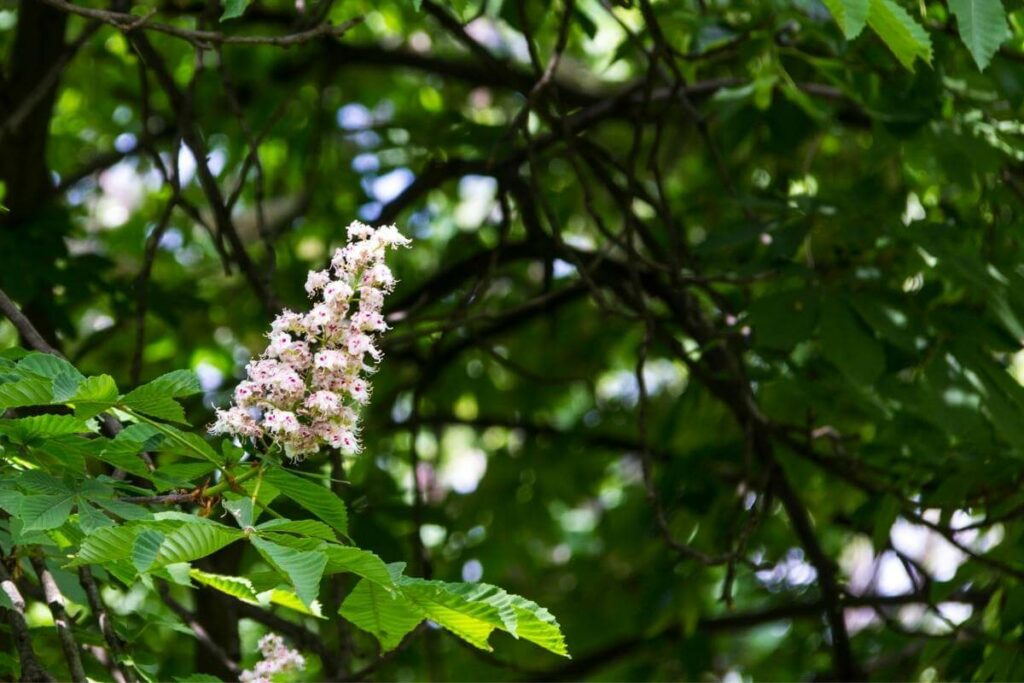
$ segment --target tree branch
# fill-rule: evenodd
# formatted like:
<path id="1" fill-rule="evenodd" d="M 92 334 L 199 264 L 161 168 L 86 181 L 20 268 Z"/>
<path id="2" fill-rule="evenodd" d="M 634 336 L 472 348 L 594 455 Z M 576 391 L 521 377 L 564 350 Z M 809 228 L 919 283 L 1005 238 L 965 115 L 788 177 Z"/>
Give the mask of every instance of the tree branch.
<path id="1" fill-rule="evenodd" d="M 360 17 L 349 20 L 337 26 L 326 23 L 305 31 L 281 36 L 255 36 L 231 35 L 212 31 L 183 29 L 172 25 L 150 21 L 151 14 L 142 16 L 78 6 L 64 0 L 32 0 L 44 3 L 64 12 L 94 19 L 108 24 L 128 34 L 141 30 L 152 30 L 183 39 L 197 47 L 203 48 L 213 44 L 258 45 L 281 47 L 290 47 L 325 37 L 339 37 L 364 20 Z"/>
<path id="2" fill-rule="evenodd" d="M 79 646 L 73 635 L 70 622 L 65 609 L 65 600 L 50 571 L 41 557 L 33 555 L 30 560 L 42 587 L 47 604 L 51 613 L 71 679 L 76 683 L 83 683 L 87 680 L 81 659 Z"/>
<path id="3" fill-rule="evenodd" d="M 0 558 L 0 588 L 6 595 L 12 605 L 11 609 L 6 610 L 9 624 L 20 663 L 21 669 L 20 681 L 54 681 L 53 677 L 39 662 L 32 647 L 29 631 L 25 618 L 26 602 L 15 584 L 2 558 Z"/>

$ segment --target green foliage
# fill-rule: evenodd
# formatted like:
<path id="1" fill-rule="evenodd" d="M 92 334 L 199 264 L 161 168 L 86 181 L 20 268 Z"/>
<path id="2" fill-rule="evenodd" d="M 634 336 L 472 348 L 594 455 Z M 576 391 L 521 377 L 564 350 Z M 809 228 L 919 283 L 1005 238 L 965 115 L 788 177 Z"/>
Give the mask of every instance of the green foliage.
<path id="1" fill-rule="evenodd" d="M 200 392 L 200 387 L 197 379 L 193 373 L 186 371 L 176 371 L 162 376 L 129 392 L 121 400 L 125 407 L 152 417 L 179 423 L 186 423 L 183 407 L 173 399 Z"/>
<path id="2" fill-rule="evenodd" d="M 1010 36 L 1010 32 L 1005 13 L 1001 0 L 950 0 L 950 9 L 957 19 L 960 36 L 970 52 L 980 71 L 985 69 L 998 49 Z"/>
<path id="3" fill-rule="evenodd" d="M 852 40 L 860 34 L 867 22 L 870 0 L 825 0 L 824 3 L 839 25 L 847 39 Z"/>
<path id="4" fill-rule="evenodd" d="M 410 614 L 386 616 L 385 622 L 433 619 L 485 650 L 490 629 L 481 619 L 492 610 L 481 597 L 449 598 L 444 606 L 420 585 L 399 585 L 385 564 L 372 552 L 338 543 L 337 534 L 348 536 L 348 513 L 344 502 L 328 487 L 279 466 L 244 467 L 231 472 L 227 459 L 236 456 L 228 446 L 219 454 L 201 437 L 161 421 L 184 422 L 184 408 L 175 400 L 201 390 L 193 372 L 170 372 L 121 396 L 110 375 L 86 377 L 64 360 L 42 354 L 29 354 L 6 365 L 3 384 L 11 407 L 64 403 L 75 415 L 50 413 L 0 420 L 0 434 L 13 449 L 41 448 L 65 457 L 54 465 L 62 480 L 26 462 L 8 479 L 0 479 L 0 506 L 10 517 L 10 537 L 17 543 L 44 542 L 40 533 L 58 533 L 67 570 L 87 565 L 99 566 L 124 585 L 159 580 L 190 585 L 191 581 L 260 608 L 280 607 L 311 617 L 323 618 L 319 594 L 324 577 L 348 572 L 361 578 L 356 596 L 367 590 L 383 590 L 407 607 Z M 84 467 L 88 459 L 98 460 L 155 483 L 177 471 L 179 484 L 217 469 L 227 480 L 207 490 L 197 489 L 197 498 L 223 490 L 222 508 L 237 522 L 239 529 L 195 514 L 174 511 L 150 512 L 123 497 L 128 491 L 147 491 L 103 477 L 93 480 Z M 277 577 L 268 583 L 266 575 L 236 576 L 218 574 L 191 566 L 244 539 Z M 143 450 L 210 462 L 201 469 L 167 466 L 158 475 L 141 458 Z M 257 524 L 258 518 L 278 495 L 319 519 L 288 519 L 279 515 Z M 110 438 L 98 436 L 98 415 L 113 411 L 134 421 Z M 557 625 L 551 626 L 559 639 L 554 646 L 549 632 L 530 640 L 565 655 Z M 446 595 L 456 596 L 459 584 L 444 584 Z M 526 610 L 539 611 L 535 604 L 520 601 Z M 353 623 L 361 623 L 366 617 L 353 611 Z M 259 489 L 274 494 L 260 497 Z"/>
<path id="5" fill-rule="evenodd" d="M 252 544 L 266 560 L 287 578 L 304 604 L 309 605 L 315 600 L 319 592 L 319 586 L 328 558 L 322 551 L 303 551 L 279 545 L 255 536 L 251 538 Z"/>
<path id="6" fill-rule="evenodd" d="M 869 0 L 867 23 L 890 49 L 904 67 L 912 71 L 915 62 L 918 58 L 930 65 L 932 58 L 932 47 L 930 38 L 926 30 L 901 6 L 893 0 Z"/>
<path id="7" fill-rule="evenodd" d="M 280 491 L 285 496 L 312 513 L 344 535 L 348 533 L 348 514 L 344 502 L 328 488 L 291 473 L 281 467 L 269 471 L 264 476 L 264 480 Z"/>
<path id="8" fill-rule="evenodd" d="M 250 3 L 250 0 L 226 0 L 224 3 L 224 10 L 220 18 L 221 22 L 231 19 L 241 17 Z"/>
<path id="9" fill-rule="evenodd" d="M 361 581 L 341 606 L 341 615 L 377 637 L 385 651 L 394 649 L 408 633 L 424 619 L 429 619 L 476 647 L 490 651 L 489 636 L 497 629 L 534 643 L 556 654 L 568 656 L 559 626 L 551 614 L 534 603 L 487 584 L 456 584 L 403 577 L 399 565 L 393 572 L 397 587 L 394 591 L 368 580 Z"/>
<path id="10" fill-rule="evenodd" d="M 865 24 L 869 25 L 905 67 L 912 71 L 917 58 L 929 64 L 932 60 L 932 43 L 927 31 L 899 4 L 893 0 L 823 0 L 847 39 L 852 40 L 860 34 Z M 972 56 L 979 70 L 985 69 L 998 49 L 1011 36 L 1002 0 L 950 0 L 949 8 L 957 20 L 960 37 Z"/>
<path id="11" fill-rule="evenodd" d="M 118 27 L 32 1 L 0 10 L 4 122 L 0 129 L 0 289 L 65 358 L 21 348 L 32 340 L 0 317 L 0 560 L 25 593 L 31 645 L 54 679 L 72 678 L 30 559 L 43 557 L 61 586 L 89 679 L 113 677 L 93 653 L 104 647 L 141 681 L 238 678 L 190 625 L 200 623 L 238 670 L 255 665 L 259 637 L 276 630 L 308 660 L 297 680 L 838 680 L 1024 680 L 1019 644 L 1022 617 L 1024 410 L 1024 84 L 1021 4 L 962 0 L 523 2 L 227 3 L 138 2 Z M 324 268 L 351 218 L 395 224 L 416 241 L 389 261 L 398 283 L 385 308 L 388 331 L 355 456 L 325 450 L 298 461 L 258 443 L 212 437 L 206 428 L 267 342 L 268 323 L 280 309 L 307 310 L 306 272 Z M 112 649 L 84 589 L 89 568 L 118 639 Z M 15 650 L 0 656 L 0 679 L 20 678 L 22 662 Z M 81 0 L 70 11 L 112 10 L 99 0 Z"/>

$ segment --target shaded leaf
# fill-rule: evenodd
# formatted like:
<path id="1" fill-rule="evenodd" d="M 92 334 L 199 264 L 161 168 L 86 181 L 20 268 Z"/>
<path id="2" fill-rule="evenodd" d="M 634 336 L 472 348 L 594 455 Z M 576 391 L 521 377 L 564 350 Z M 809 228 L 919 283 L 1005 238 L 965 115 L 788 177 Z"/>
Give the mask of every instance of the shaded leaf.
<path id="1" fill-rule="evenodd" d="M 869 0 L 822 0 L 843 32 L 844 36 L 848 39 L 855 39 L 863 29 L 867 20 L 869 5 Z"/>
<path id="2" fill-rule="evenodd" d="M 1002 43 L 1010 37 L 1010 30 L 1007 22 L 1006 13 L 1000 0 L 949 0 L 950 9 L 957 19 L 959 33 L 979 69 L 984 71 Z"/>

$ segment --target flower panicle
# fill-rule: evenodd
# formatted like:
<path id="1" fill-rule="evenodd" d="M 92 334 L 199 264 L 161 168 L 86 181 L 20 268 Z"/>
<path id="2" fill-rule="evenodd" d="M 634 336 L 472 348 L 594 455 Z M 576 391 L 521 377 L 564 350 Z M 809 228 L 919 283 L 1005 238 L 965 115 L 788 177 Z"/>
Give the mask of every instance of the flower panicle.
<path id="1" fill-rule="evenodd" d="M 360 450 L 358 408 L 369 401 L 371 388 L 366 376 L 374 372 L 383 355 L 377 345 L 378 337 L 389 328 L 382 313 L 384 301 L 395 285 L 395 278 L 386 263 L 387 251 L 411 244 L 393 225 L 375 228 L 356 221 L 348 227 L 348 243 L 334 253 L 329 268 L 309 273 L 304 287 L 314 304 L 306 314 L 285 310 L 273 320 L 266 351 L 247 365 L 247 378 L 235 388 L 233 406 L 219 411 L 210 432 L 254 439 L 266 438 L 280 445 L 289 457 L 299 459 L 327 446 L 352 455 Z"/>
<path id="2" fill-rule="evenodd" d="M 303 671 L 306 664 L 305 659 L 298 651 L 288 648 L 280 635 L 269 633 L 260 639 L 258 645 L 263 658 L 251 669 L 243 671 L 239 677 L 240 683 L 272 683 L 274 675 Z"/>

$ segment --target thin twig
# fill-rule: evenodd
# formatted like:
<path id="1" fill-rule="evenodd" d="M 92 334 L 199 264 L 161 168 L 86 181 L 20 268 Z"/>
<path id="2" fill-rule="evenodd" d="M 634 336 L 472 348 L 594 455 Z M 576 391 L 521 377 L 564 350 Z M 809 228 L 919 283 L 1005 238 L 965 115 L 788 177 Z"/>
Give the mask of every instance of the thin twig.
<path id="1" fill-rule="evenodd" d="M 163 33 L 183 39 L 197 47 L 203 48 L 216 44 L 255 45 L 264 45 L 280 47 L 290 47 L 325 37 L 339 37 L 363 21 L 362 17 L 353 18 L 339 25 L 326 23 L 301 32 L 279 36 L 249 36 L 231 35 L 212 31 L 184 29 L 173 25 L 150 21 L 148 16 L 138 16 L 124 13 L 78 6 L 64 0 L 37 0 L 68 13 L 95 19 L 113 26 L 126 33 L 132 33 L 141 30 L 150 30 Z"/>

